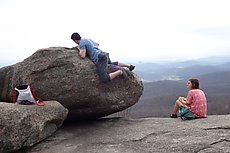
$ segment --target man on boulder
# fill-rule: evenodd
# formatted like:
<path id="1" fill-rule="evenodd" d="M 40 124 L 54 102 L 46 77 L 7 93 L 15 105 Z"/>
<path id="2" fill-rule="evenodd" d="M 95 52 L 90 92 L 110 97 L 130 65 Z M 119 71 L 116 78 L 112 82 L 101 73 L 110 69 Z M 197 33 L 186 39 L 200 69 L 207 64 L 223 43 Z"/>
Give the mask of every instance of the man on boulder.
<path id="1" fill-rule="evenodd" d="M 124 69 L 122 70 L 117 70 L 114 72 L 108 74 L 107 71 L 107 64 L 110 64 L 122 67 L 127 67 L 131 72 L 135 67 L 135 66 L 118 62 L 111 62 L 110 57 L 109 59 L 108 53 L 102 51 L 98 48 L 99 44 L 90 39 L 86 38 L 81 38 L 81 37 L 78 33 L 74 33 L 71 35 L 71 39 L 79 46 L 77 46 L 80 52 L 79 53 L 80 57 L 82 58 L 89 57 L 92 62 L 96 65 L 99 76 L 101 80 L 101 81 L 105 83 L 110 81 L 118 76 L 122 75 L 125 77 L 126 77 L 126 73 Z"/>

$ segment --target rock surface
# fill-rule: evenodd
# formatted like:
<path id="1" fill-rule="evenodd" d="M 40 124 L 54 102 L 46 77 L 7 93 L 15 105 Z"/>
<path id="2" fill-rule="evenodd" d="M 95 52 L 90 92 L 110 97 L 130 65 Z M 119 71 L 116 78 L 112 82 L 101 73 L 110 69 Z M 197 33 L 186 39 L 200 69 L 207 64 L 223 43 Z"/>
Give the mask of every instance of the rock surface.
<path id="1" fill-rule="evenodd" d="M 119 77 L 106 84 L 100 82 L 95 66 L 88 58 L 82 59 L 78 56 L 78 51 L 75 47 L 71 49 L 62 47 L 50 47 L 52 48 L 41 49 L 37 51 L 31 56 L 21 62 L 11 66 L 4 67 L 0 69 L 0 101 L 11 101 L 11 91 L 16 85 L 30 84 L 39 98 L 46 100 L 56 100 L 58 101 L 69 110 L 69 117 L 80 119 L 102 117 L 125 109 L 137 103 L 143 91 L 143 84 L 140 78 L 135 75 L 134 73 L 127 70 L 128 76 L 127 80 L 124 80 L 123 77 Z M 109 67 L 108 71 L 114 71 L 114 68 Z"/>
<path id="2" fill-rule="evenodd" d="M 33 147 L 26 151 L 25 150 L 20 152 L 33 153 L 77 153 L 122 153 L 186 153 L 184 152 L 193 153 L 230 153 L 230 115 L 218 115 L 216 116 L 209 116 L 205 119 L 198 119 L 190 121 L 182 121 L 181 119 L 161 118 L 132 119 L 116 118 L 96 120 L 96 121 L 66 124 L 51 137 Z"/>
<path id="3" fill-rule="evenodd" d="M 17 104 L 0 102 L 0 110 L 1 114 L 0 119 L 0 153 L 8 152 L 17 150 L 23 147 L 31 146 L 50 136 L 60 127 L 67 116 L 68 110 L 59 103 L 55 101 L 46 101 L 45 106 L 29 105 L 21 105 Z"/>

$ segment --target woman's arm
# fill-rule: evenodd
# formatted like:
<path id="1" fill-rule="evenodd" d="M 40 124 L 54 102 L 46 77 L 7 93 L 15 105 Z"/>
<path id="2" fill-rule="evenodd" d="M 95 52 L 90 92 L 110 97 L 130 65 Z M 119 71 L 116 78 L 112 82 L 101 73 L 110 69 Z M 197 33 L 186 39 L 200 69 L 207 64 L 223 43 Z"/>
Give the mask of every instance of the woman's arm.
<path id="1" fill-rule="evenodd" d="M 186 100 L 186 105 L 188 106 L 192 103 L 193 95 L 192 91 L 190 90 L 187 95 Z"/>
<path id="2" fill-rule="evenodd" d="M 189 106 L 189 103 L 187 103 L 187 98 L 183 97 L 179 97 L 178 99 L 180 102 L 182 106 L 187 107 Z"/>

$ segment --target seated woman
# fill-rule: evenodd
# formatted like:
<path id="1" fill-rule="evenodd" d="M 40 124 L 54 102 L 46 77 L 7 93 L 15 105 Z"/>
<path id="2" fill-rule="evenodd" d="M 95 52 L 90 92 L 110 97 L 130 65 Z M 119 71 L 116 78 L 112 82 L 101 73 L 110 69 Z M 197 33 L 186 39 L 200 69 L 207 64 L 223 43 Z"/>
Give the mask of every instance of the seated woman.
<path id="1" fill-rule="evenodd" d="M 199 90 L 199 83 L 198 79 L 196 79 L 192 78 L 188 80 L 187 85 L 188 90 L 189 90 L 185 101 L 183 97 L 179 97 L 177 101 L 176 100 L 175 105 L 173 111 L 173 112 L 170 117 L 173 118 L 177 118 L 177 113 L 179 109 L 180 106 L 183 106 L 187 108 L 194 114 L 195 118 L 203 118 L 207 117 L 207 104 L 206 97 L 204 93 L 200 88 Z"/>

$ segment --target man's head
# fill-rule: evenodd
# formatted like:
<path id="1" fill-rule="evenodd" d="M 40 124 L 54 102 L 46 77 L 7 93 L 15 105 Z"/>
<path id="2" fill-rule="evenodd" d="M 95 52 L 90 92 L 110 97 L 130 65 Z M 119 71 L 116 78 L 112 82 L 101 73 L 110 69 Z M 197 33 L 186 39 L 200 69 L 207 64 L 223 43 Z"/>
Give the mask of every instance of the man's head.
<path id="1" fill-rule="evenodd" d="M 71 35 L 71 39 L 77 44 L 79 45 L 80 44 L 81 36 L 76 32 Z"/>

